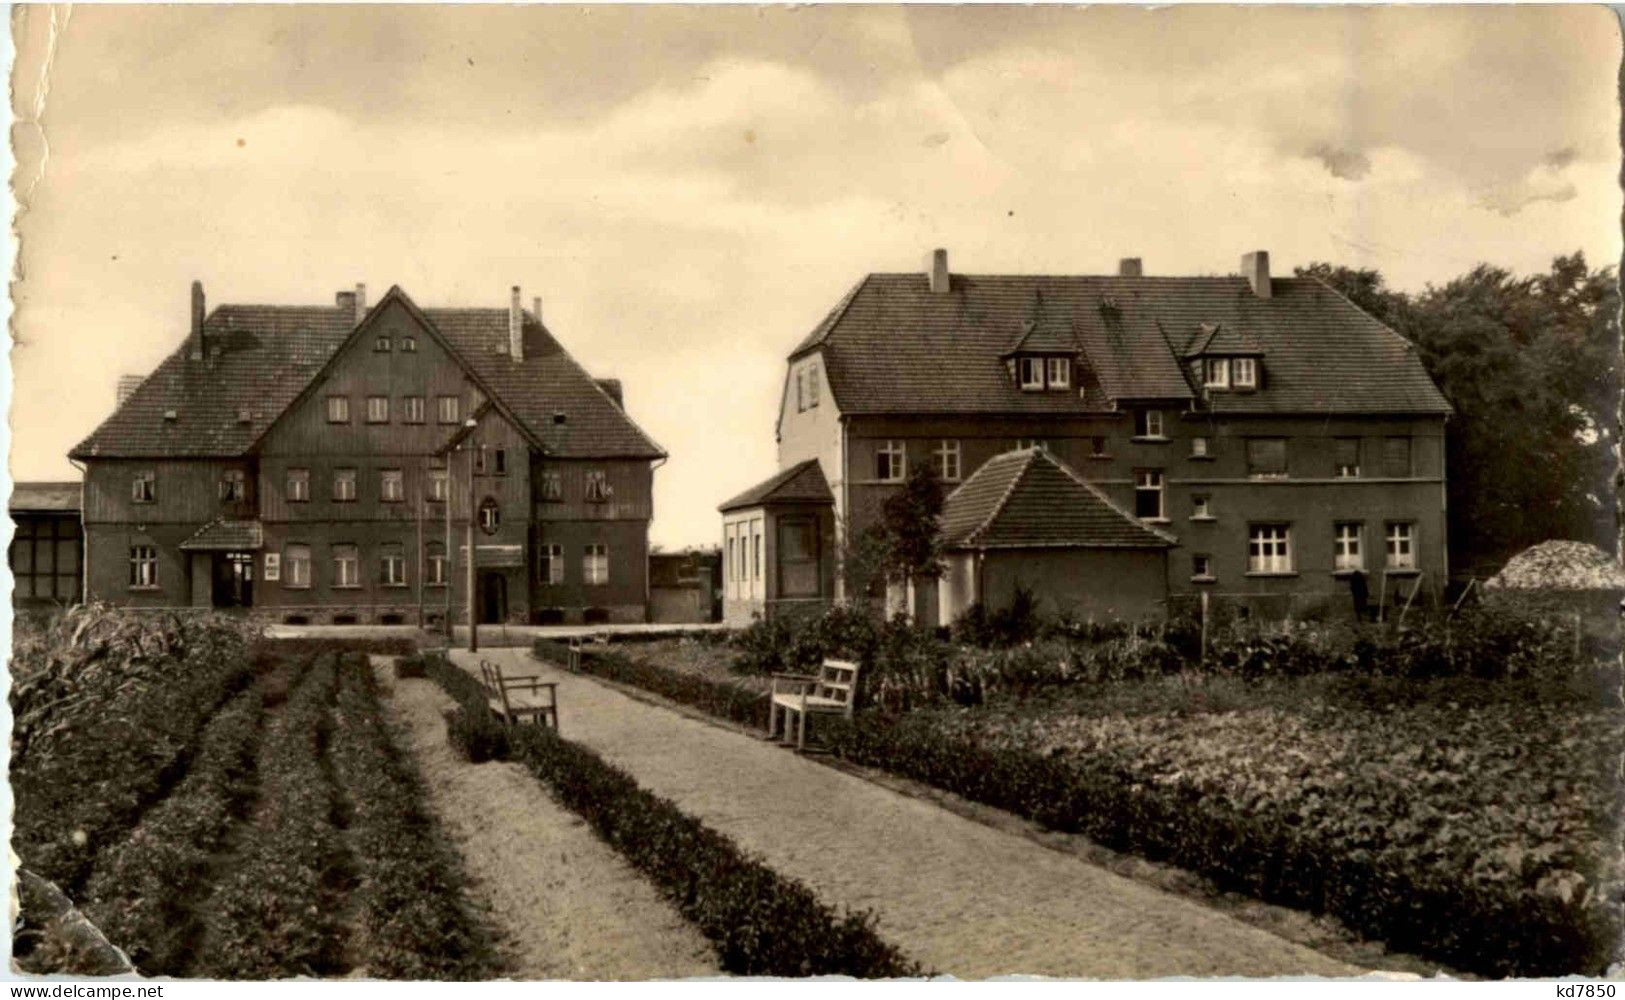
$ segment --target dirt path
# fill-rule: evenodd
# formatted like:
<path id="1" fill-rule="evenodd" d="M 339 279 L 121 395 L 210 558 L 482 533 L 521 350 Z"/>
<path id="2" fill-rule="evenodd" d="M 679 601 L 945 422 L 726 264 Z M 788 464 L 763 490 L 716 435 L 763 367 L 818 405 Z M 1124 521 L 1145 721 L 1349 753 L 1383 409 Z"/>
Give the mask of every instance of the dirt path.
<path id="1" fill-rule="evenodd" d="M 641 784 L 760 854 L 779 872 L 806 882 L 828 903 L 875 910 L 882 935 L 928 967 L 966 979 L 1015 974 L 1100 978 L 1211 976 L 1357 975 L 1361 971 L 1214 911 L 1004 832 L 803 758 L 777 747 L 628 697 L 599 683 L 540 664 L 519 649 L 482 652 L 515 672 L 543 672 L 559 682 L 562 734 L 593 748 L 634 775 Z M 455 658 L 467 669 L 473 662 L 461 652 Z"/>
<path id="2" fill-rule="evenodd" d="M 453 704 L 434 683 L 424 680 L 396 679 L 388 668 L 379 672 L 387 706 L 403 724 L 428 791 L 429 804 L 444 830 L 461 851 L 474 893 L 489 905 L 494 921 L 506 931 L 510 975 L 516 979 L 637 980 L 719 975 L 715 954 L 707 941 L 644 880 L 593 834 L 579 818 L 556 804 L 536 778 L 515 763 L 470 764 L 457 756 L 448 743 L 441 711 Z"/>

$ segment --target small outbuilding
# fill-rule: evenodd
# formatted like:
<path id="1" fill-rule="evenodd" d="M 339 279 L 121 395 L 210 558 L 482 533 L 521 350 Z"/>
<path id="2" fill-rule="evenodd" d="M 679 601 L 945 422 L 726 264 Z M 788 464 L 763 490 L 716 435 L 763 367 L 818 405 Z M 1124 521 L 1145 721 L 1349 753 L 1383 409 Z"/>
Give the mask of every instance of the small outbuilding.
<path id="1" fill-rule="evenodd" d="M 1175 537 L 1136 518 L 1043 448 L 1030 448 L 1001 454 L 987 461 L 944 501 L 943 524 L 947 569 L 938 587 L 940 622 L 950 623 L 977 602 L 992 610 L 1010 605 L 1019 588 L 1029 590 L 1037 600 L 1040 614 L 1051 617 L 1065 614 L 1082 619 L 1136 619 L 1164 613 L 1168 594 L 1168 550 L 1177 544 Z"/>
<path id="2" fill-rule="evenodd" d="M 816 458 L 793 465 L 719 506 L 723 519 L 723 620 L 730 624 L 748 624 L 755 615 L 769 619 L 790 614 L 817 614 L 830 604 L 834 594 L 835 560 L 834 496 Z"/>

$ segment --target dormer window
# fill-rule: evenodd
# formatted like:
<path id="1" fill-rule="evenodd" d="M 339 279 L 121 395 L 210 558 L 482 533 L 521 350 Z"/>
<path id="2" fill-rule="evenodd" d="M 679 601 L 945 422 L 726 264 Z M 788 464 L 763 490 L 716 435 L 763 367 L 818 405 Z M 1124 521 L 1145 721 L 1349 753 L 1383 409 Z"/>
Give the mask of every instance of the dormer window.
<path id="1" fill-rule="evenodd" d="M 1042 359 L 1034 357 L 1021 357 L 1018 363 L 1020 387 L 1024 391 L 1041 391 L 1045 388 L 1043 365 Z"/>
<path id="2" fill-rule="evenodd" d="M 1211 389 L 1225 389 L 1230 387 L 1231 358 L 1209 358 L 1204 360 L 1204 387 Z"/>
<path id="3" fill-rule="evenodd" d="M 1257 387 L 1257 365 L 1255 359 L 1250 358 L 1234 358 L 1233 363 L 1233 386 L 1238 389 L 1252 389 Z"/>
<path id="4" fill-rule="evenodd" d="M 1069 388 L 1071 384 L 1071 361 L 1067 358 L 1048 358 L 1046 362 L 1046 380 L 1050 389 L 1062 389 Z"/>

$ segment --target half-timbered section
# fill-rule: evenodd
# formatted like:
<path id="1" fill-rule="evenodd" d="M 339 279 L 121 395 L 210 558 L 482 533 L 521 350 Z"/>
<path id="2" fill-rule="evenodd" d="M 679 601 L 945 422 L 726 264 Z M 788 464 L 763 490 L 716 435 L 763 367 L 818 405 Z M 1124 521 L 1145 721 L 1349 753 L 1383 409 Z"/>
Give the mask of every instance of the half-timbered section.
<path id="1" fill-rule="evenodd" d="M 362 288 L 338 294 L 333 307 L 222 306 L 206 314 L 200 287 L 193 286 L 193 328 L 185 344 L 125 398 L 114 414 L 71 454 L 84 464 L 90 596 L 140 605 L 241 607 L 277 622 L 400 623 L 437 620 L 468 607 L 470 579 L 476 613 L 484 622 L 644 621 L 648 602 L 647 541 L 653 464 L 665 455 L 624 413 L 619 382 L 593 379 L 572 359 L 532 311 L 521 310 L 517 287 L 507 308 L 421 310 L 397 287 L 368 310 Z"/>
<path id="2" fill-rule="evenodd" d="M 1122 509 L 1177 541 L 1166 561 L 1169 600 L 1193 599 L 1204 589 L 1269 610 L 1302 610 L 1319 600 L 1346 599 L 1353 572 L 1368 574 L 1372 598 L 1441 587 L 1446 568 L 1444 424 L 1449 408 L 1408 342 L 1315 278 L 1272 276 L 1266 253 L 1246 254 L 1238 277 L 1146 277 L 1137 259 L 1123 261 L 1116 276 L 951 275 L 945 251 L 936 251 L 923 274 L 870 274 L 790 353 L 777 428 L 780 469 L 816 460 L 830 485 L 837 531 L 862 531 L 915 464 L 930 463 L 951 491 L 995 455 L 1028 447 L 1042 447 Z"/>

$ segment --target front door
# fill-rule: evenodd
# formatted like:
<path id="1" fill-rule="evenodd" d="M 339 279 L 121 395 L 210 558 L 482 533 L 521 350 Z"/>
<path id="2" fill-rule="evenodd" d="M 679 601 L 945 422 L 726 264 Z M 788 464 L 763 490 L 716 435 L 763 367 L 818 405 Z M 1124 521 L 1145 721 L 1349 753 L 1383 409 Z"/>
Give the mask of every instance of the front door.
<path id="1" fill-rule="evenodd" d="M 504 574 L 488 572 L 481 574 L 479 593 L 480 597 L 479 607 L 481 624 L 500 624 L 507 620 L 506 578 Z"/>
<path id="2" fill-rule="evenodd" d="M 213 562 L 213 576 L 212 599 L 213 606 L 219 608 L 248 607 L 252 605 L 252 591 L 254 555 L 248 552 L 216 553 Z"/>

